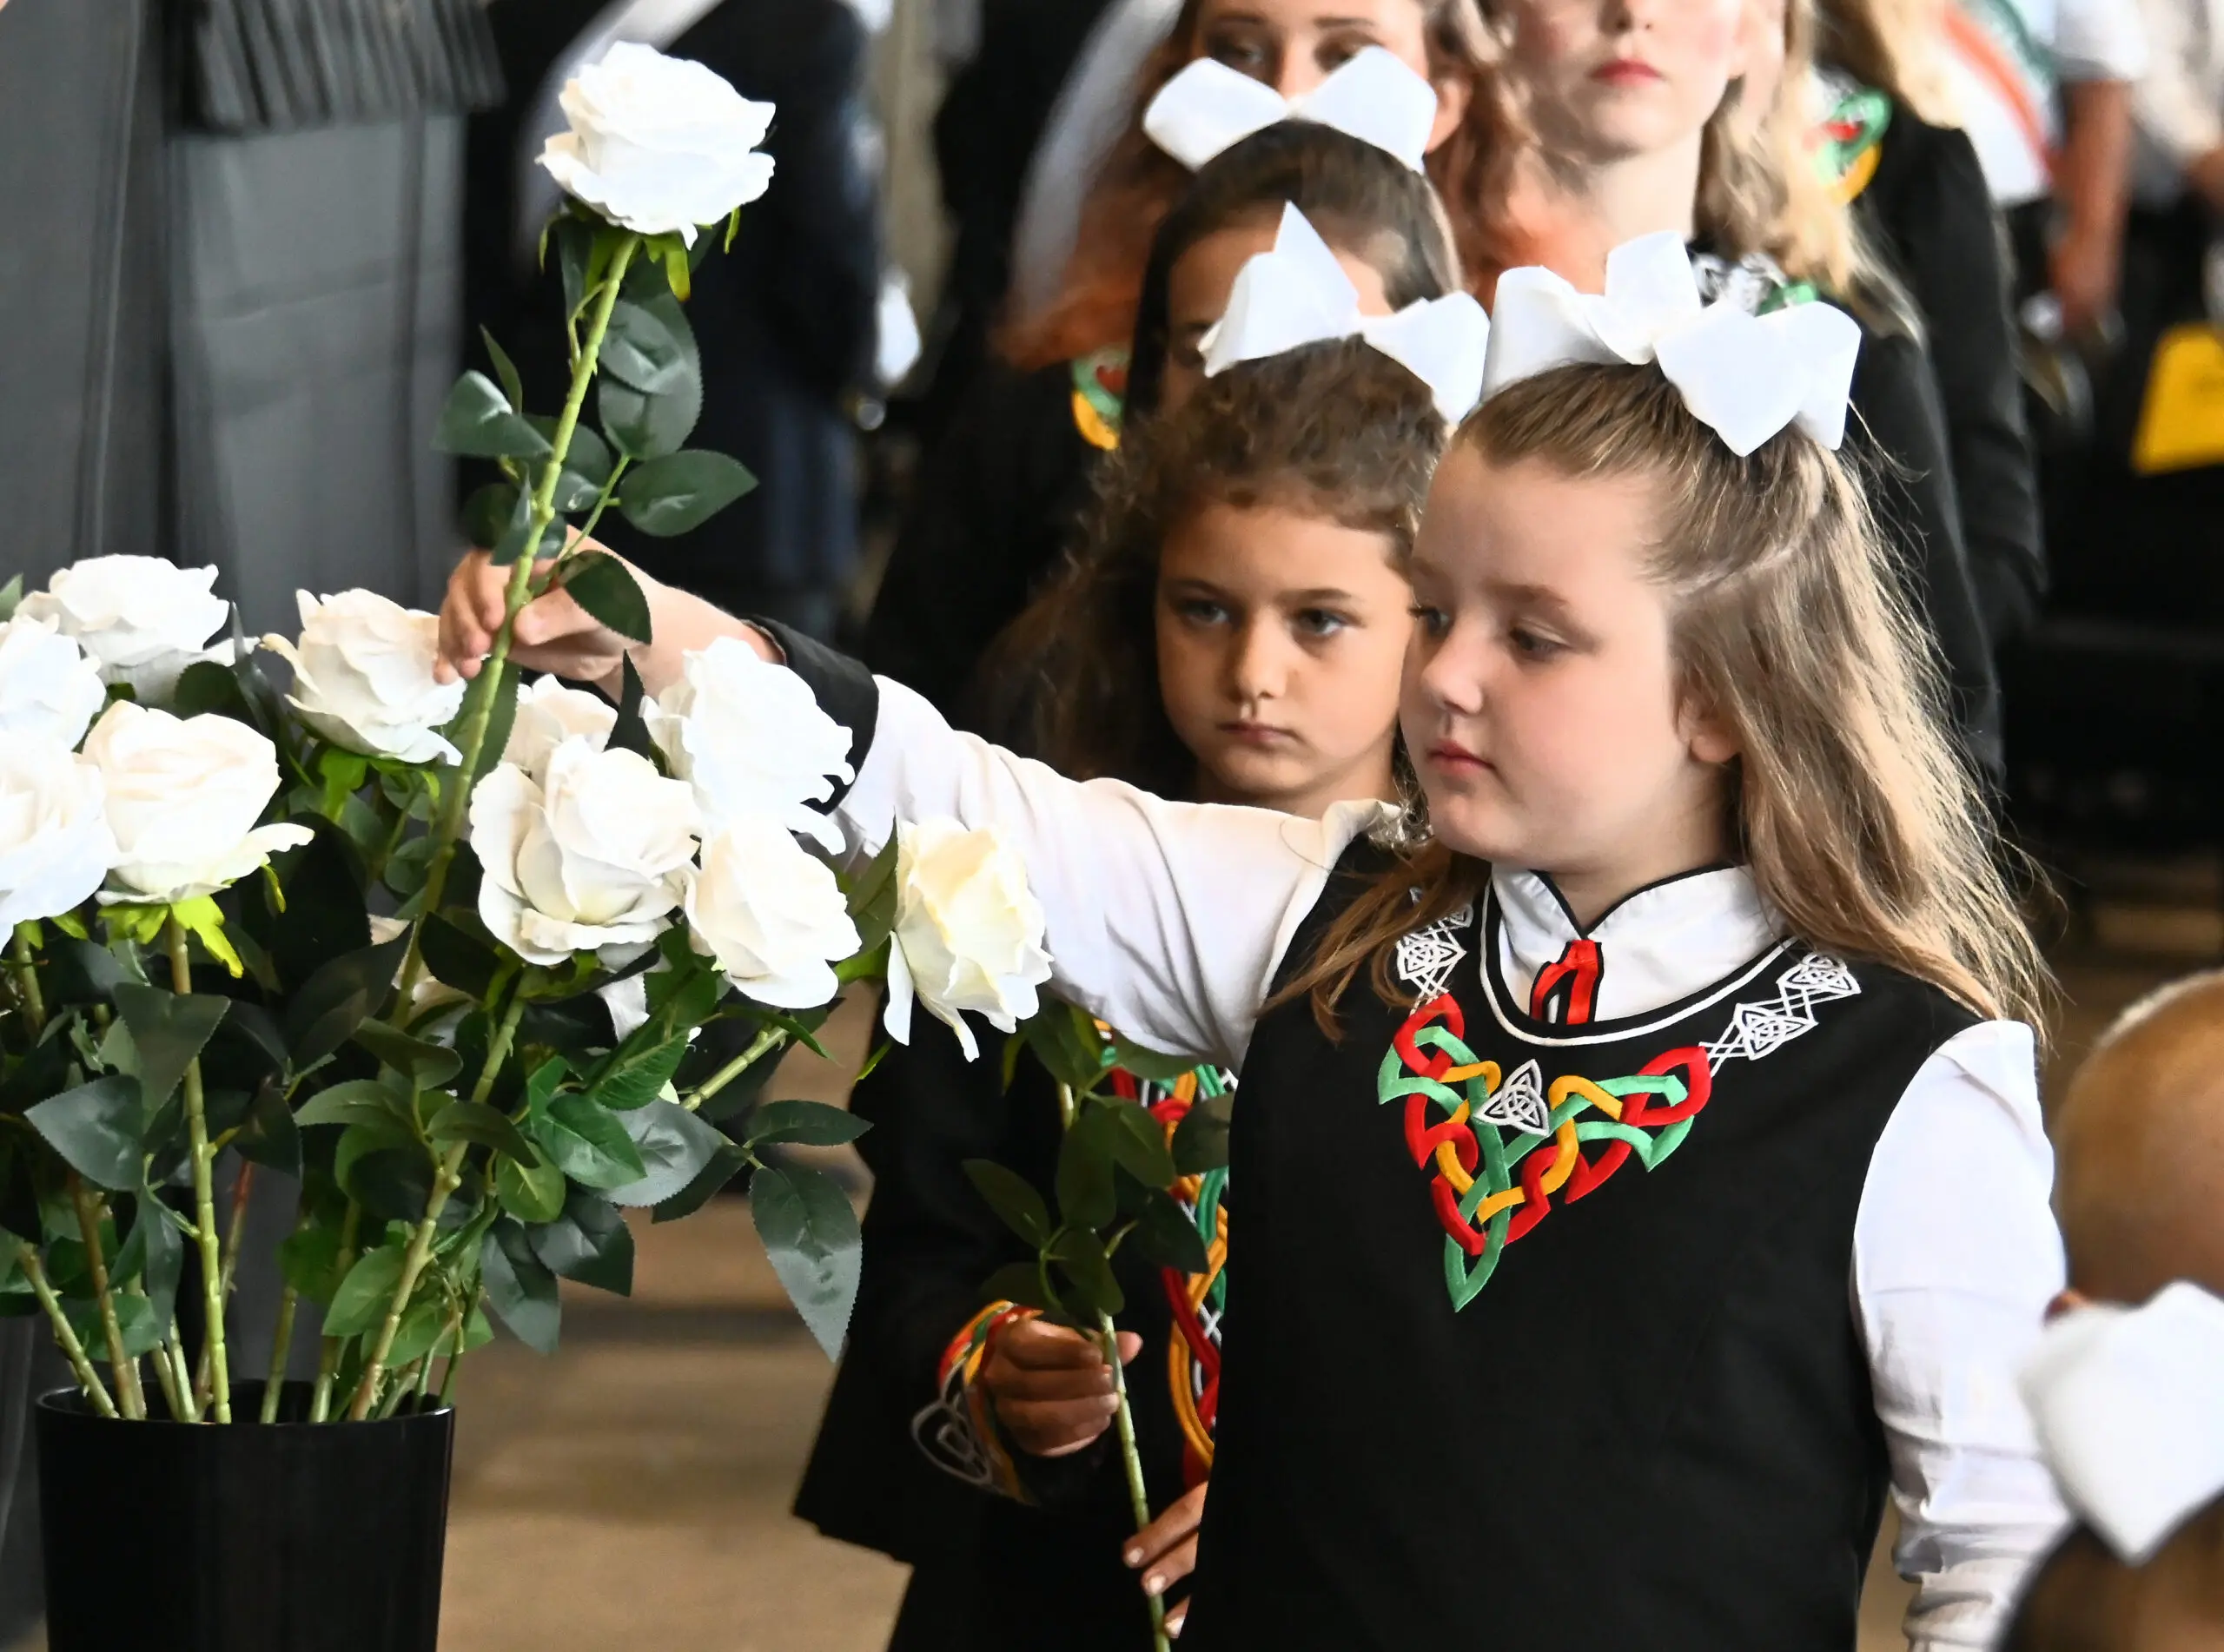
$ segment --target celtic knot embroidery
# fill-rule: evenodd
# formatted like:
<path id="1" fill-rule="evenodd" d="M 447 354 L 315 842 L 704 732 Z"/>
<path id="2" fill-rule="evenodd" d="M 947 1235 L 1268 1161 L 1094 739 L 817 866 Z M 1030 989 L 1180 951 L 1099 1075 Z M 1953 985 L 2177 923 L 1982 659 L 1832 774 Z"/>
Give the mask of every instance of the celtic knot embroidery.
<path id="1" fill-rule="evenodd" d="M 1446 989 L 1451 974 L 1466 954 L 1457 935 L 1474 923 L 1474 909 L 1468 903 L 1420 928 L 1400 936 L 1395 943 L 1395 965 L 1401 979 L 1416 988 L 1423 1003 L 1440 996 Z"/>
<path id="2" fill-rule="evenodd" d="M 1488 1283 L 1507 1247 L 1532 1232 L 1552 1210 L 1596 1193 L 1633 1157 L 1650 1173 L 1678 1150 L 1710 1099 L 1713 1076 L 1727 1061 L 1764 1057 L 1817 1026 L 1816 1005 L 1858 995 L 1859 983 L 1843 962 L 1810 954 L 1777 978 L 1775 998 L 1735 1005 L 1723 1038 L 1665 1052 L 1632 1075 L 1601 1080 L 1566 1074 L 1546 1085 L 1535 1059 L 1505 1074 L 1497 1061 L 1478 1061 L 1466 1041 L 1464 1015 L 1455 999 L 1441 990 L 1413 1009 L 1378 1068 L 1378 1102 L 1403 1101 L 1406 1144 L 1416 1165 L 1431 1172 L 1430 1199 L 1445 1234 L 1444 1277 L 1455 1311 L 1465 1307 Z M 1463 951 L 1450 935 L 1456 914 L 1401 940 L 1396 961 L 1402 976 L 1421 988 L 1445 981 Z"/>

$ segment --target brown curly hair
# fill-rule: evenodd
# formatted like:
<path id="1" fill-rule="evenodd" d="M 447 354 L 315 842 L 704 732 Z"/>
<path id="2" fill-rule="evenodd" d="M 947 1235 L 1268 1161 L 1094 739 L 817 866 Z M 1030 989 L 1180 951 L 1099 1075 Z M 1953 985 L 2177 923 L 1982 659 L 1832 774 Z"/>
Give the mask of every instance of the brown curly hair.
<path id="1" fill-rule="evenodd" d="M 1407 370 L 1359 340 L 1318 345 L 1235 367 L 1207 380 L 1182 406 L 1142 424 L 1101 468 L 1081 550 L 1001 639 L 996 651 L 1007 667 L 990 675 L 1029 704 L 1036 755 L 1076 778 L 1113 776 L 1167 796 L 1190 790 L 1196 761 L 1175 734 L 1156 689 L 1155 602 L 1160 552 L 1169 533 L 1203 503 L 1277 507 L 1383 535 L 1385 555 L 1400 562 L 1410 550 L 1431 478 L 1449 433 L 1426 388 Z"/>

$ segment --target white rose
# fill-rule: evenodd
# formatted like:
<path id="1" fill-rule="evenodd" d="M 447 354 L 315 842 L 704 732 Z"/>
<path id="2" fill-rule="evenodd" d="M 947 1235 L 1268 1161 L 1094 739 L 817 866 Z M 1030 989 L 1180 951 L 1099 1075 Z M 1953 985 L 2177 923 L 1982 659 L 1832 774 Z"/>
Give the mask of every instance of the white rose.
<path id="1" fill-rule="evenodd" d="M 749 998 L 777 1008 L 811 1008 L 830 1001 L 839 989 L 832 964 L 856 953 L 862 943 L 837 880 L 830 868 L 804 850 L 782 823 L 762 815 L 742 816 L 705 843 L 701 869 L 685 902 L 697 951 L 712 955 L 726 976 Z"/>
<path id="2" fill-rule="evenodd" d="M 33 737 L 65 750 L 76 747 L 107 698 L 97 666 L 74 639 L 59 634 L 55 621 L 19 615 L 0 625 L 0 732 Z"/>
<path id="3" fill-rule="evenodd" d="M 439 647 L 437 616 L 404 608 L 369 590 L 354 590 L 321 599 L 297 591 L 302 629 L 298 644 L 266 635 L 261 645 L 288 659 L 295 675 L 289 700 L 308 725 L 348 750 L 410 763 L 460 763 L 460 754 L 438 730 L 457 716 L 467 686 L 462 679 L 442 685 L 433 676 Z"/>
<path id="4" fill-rule="evenodd" d="M 898 825 L 898 908 L 888 968 L 887 1031 L 897 1041 L 908 1043 L 913 998 L 955 1030 L 969 1060 L 978 1058 L 977 1044 L 961 1012 L 976 1012 L 1007 1033 L 1038 1010 L 1036 988 L 1050 977 L 1050 956 L 1042 948 L 1045 914 L 1028 886 L 1024 865 L 993 829 L 969 830 L 954 819 L 937 819 Z"/>
<path id="5" fill-rule="evenodd" d="M 104 816 L 103 783 L 98 768 L 63 746 L 30 735 L 0 731 L 0 935 L 18 922 L 52 917 L 77 907 L 99 889 L 117 847 Z"/>
<path id="6" fill-rule="evenodd" d="M 754 151 L 770 129 L 775 106 L 745 100 L 720 76 L 697 62 L 672 58 L 646 45 L 620 42 L 565 86 L 559 101 L 572 129 L 549 138 L 539 162 L 567 193 L 619 225 L 647 235 L 678 232 L 692 248 L 698 226 L 715 223 L 764 193 L 774 172 L 772 157 Z"/>
<path id="7" fill-rule="evenodd" d="M 275 749 L 267 737 L 240 722 L 211 713 L 184 719 L 123 700 L 110 706 L 88 736 L 84 753 L 101 770 L 116 851 L 103 902 L 172 903 L 217 891 L 261 867 L 274 851 L 308 843 L 314 835 L 304 827 L 255 824 L 281 783 Z"/>
<path id="8" fill-rule="evenodd" d="M 632 751 L 599 749 L 590 738 L 579 736 L 555 748 L 539 778 L 509 763 L 498 764 L 475 787 L 470 804 L 471 843 L 485 871 L 480 895 L 480 915 L 493 933 L 529 962 L 552 965 L 588 948 L 623 956 L 653 941 L 686 892 L 700 816 L 686 784 L 663 777 L 649 760 Z"/>
<path id="9" fill-rule="evenodd" d="M 832 820 L 809 805 L 831 797 L 833 780 L 854 777 L 847 758 L 851 734 L 819 708 L 810 689 L 794 671 L 764 661 L 738 638 L 724 638 L 685 658 L 682 678 L 643 713 L 674 775 L 692 782 L 709 830 L 715 832 L 745 816 L 764 815 L 838 853 L 842 842 Z"/>
<path id="10" fill-rule="evenodd" d="M 605 744 L 617 721 L 617 709 L 599 694 L 566 687 L 559 678 L 546 675 L 519 693 L 513 723 L 500 760 L 538 777 L 553 750 L 573 737 L 586 736 L 598 750 Z"/>
<path id="11" fill-rule="evenodd" d="M 215 568 L 181 569 L 162 558 L 109 555 L 83 560 L 56 573 L 47 591 L 24 597 L 18 615 L 56 621 L 61 634 L 76 638 L 96 663 L 104 683 L 128 684 L 142 702 L 169 697 L 186 667 L 202 659 L 228 664 L 233 655 L 229 642 L 210 647 L 208 639 L 228 622 L 228 605 L 213 594 Z"/>

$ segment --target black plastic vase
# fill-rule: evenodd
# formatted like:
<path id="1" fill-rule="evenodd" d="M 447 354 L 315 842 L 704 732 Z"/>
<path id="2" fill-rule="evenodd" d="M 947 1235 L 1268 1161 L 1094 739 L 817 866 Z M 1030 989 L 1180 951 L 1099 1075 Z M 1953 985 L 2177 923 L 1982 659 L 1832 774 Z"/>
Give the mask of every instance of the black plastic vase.
<path id="1" fill-rule="evenodd" d="M 363 1424 L 258 1423 L 263 1384 L 236 1387 L 232 1425 L 122 1422 L 96 1416 L 74 1388 L 44 1395 L 36 1409 L 50 1652 L 434 1652 L 436 1643 L 454 1413 L 447 1408 Z M 280 1416 L 306 1417 L 309 1387 L 288 1383 Z"/>

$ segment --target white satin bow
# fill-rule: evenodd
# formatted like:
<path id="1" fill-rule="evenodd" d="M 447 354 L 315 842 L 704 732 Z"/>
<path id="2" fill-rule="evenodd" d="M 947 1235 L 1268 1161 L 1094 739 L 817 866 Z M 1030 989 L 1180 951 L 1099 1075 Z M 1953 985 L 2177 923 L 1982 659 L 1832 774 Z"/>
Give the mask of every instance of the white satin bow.
<path id="1" fill-rule="evenodd" d="M 2224 1408 L 2218 1405 L 2217 1383 L 2224 1366 L 2224 1303 L 2191 1283 L 2170 1285 L 2137 1309 L 2100 1304 L 2072 1310 L 2050 1324 L 2024 1365 L 2020 1384 L 2043 1452 L 2068 1504 L 2127 1564 L 2143 1565 L 2187 1518 L 2224 1492 Z"/>
<path id="2" fill-rule="evenodd" d="M 1581 294 L 1555 273 L 1535 266 L 1508 270 L 1499 281 L 1482 398 L 1551 368 L 1575 363 L 1657 363 L 1694 415 L 1714 429 L 1733 453 L 1744 457 L 1793 422 L 1821 445 L 1835 450 L 1843 439 L 1851 378 L 1862 340 L 1859 326 L 1843 311 L 1819 302 L 1794 305 L 1758 317 L 1731 302 L 1704 306 L 1684 241 L 1665 231 L 1629 241 L 1609 254 L 1604 295 Z"/>
<path id="3" fill-rule="evenodd" d="M 1368 46 L 1339 66 L 1310 92 L 1287 101 L 1276 90 L 1212 58 L 1195 59 L 1168 82 L 1145 110 L 1142 130 L 1157 146 L 1194 172 L 1247 136 L 1285 121 L 1301 120 L 1326 125 L 1387 151 L 1416 171 L 1421 169 L 1438 110 L 1438 98 L 1430 83 L 1386 48 Z"/>
<path id="4" fill-rule="evenodd" d="M 1481 387 L 1491 324 L 1479 303 L 1465 292 L 1414 303 L 1390 316 L 1367 317 L 1360 314 L 1358 292 L 1325 241 L 1294 205 L 1285 204 L 1274 249 L 1248 259 L 1234 280 L 1226 313 L 1200 341 L 1207 377 L 1216 375 L 1239 362 L 1277 355 L 1307 345 L 1358 337 L 1405 367 L 1430 388 L 1438 411 L 1454 424 L 1473 408 Z"/>

